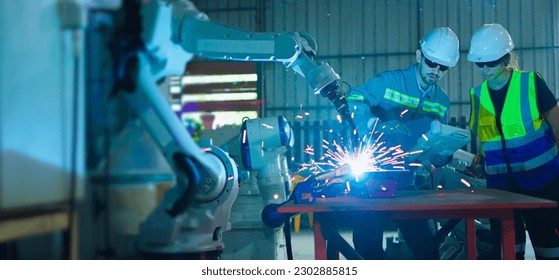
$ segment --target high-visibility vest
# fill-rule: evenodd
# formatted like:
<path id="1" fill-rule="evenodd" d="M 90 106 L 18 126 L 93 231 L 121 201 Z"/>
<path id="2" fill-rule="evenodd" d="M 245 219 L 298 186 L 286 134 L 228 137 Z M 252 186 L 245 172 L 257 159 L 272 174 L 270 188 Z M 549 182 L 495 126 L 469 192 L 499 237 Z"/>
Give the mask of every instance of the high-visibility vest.
<path id="1" fill-rule="evenodd" d="M 501 120 L 502 134 L 497 130 L 495 110 L 490 97 L 487 80 L 477 87 L 471 89 L 470 93 L 472 108 L 470 123 L 470 127 L 480 140 L 486 159 L 487 185 L 491 188 L 507 189 L 510 178 L 525 189 L 538 189 L 544 186 L 557 176 L 559 165 L 558 150 L 551 130 L 541 115 L 537 106 L 536 90 L 534 72 L 513 71 L 500 119 Z"/>

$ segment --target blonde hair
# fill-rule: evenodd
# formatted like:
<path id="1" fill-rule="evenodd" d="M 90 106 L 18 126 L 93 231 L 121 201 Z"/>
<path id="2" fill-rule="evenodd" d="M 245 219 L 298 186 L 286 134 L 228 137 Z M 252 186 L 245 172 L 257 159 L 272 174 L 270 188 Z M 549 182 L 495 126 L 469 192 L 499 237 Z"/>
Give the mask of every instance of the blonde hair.
<path id="1" fill-rule="evenodd" d="M 511 51 L 505 56 L 508 56 L 507 61 L 505 61 L 505 67 L 509 69 L 515 70 L 519 70 L 519 66 L 518 57 L 515 53 Z"/>

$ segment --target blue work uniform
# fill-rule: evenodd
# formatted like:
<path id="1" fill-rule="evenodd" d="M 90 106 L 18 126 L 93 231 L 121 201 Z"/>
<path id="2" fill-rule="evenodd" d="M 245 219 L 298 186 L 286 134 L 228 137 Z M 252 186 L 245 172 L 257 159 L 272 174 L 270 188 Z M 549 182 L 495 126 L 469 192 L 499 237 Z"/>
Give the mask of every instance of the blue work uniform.
<path id="1" fill-rule="evenodd" d="M 404 151 L 408 151 L 416 144 L 421 135 L 429 131 L 432 120 L 437 120 L 444 124 L 448 123 L 447 113 L 450 103 L 449 99 L 445 91 L 436 84 L 426 90 L 422 90 L 417 79 L 416 72 L 417 65 L 412 65 L 406 69 L 400 70 L 385 71 L 370 79 L 364 84 L 353 88 L 348 98 L 350 110 L 354 115 L 354 119 L 361 137 L 370 131 L 366 126 L 371 117 L 378 117 L 380 121 L 386 122 L 392 120 L 397 120 L 409 129 L 410 135 L 398 137 L 384 140 L 396 144 L 401 144 Z"/>
<path id="2" fill-rule="evenodd" d="M 450 102 L 448 97 L 444 90 L 436 84 L 425 90 L 421 90 L 416 72 L 418 68 L 416 64 L 405 69 L 386 71 L 370 79 L 364 84 L 353 88 L 347 99 L 361 138 L 371 130 L 369 126 L 371 118 L 378 117 L 383 123 L 395 119 L 407 127 L 410 135 L 395 134 L 383 140 L 389 145 L 400 145 L 404 151 L 409 151 L 423 134 L 429 131 L 433 121 L 437 120 L 444 124 L 449 123 L 447 114 Z M 357 212 L 353 216 L 353 242 L 356 250 L 364 259 L 385 259 L 386 255 L 382 246 L 383 234 L 387 221 L 382 214 Z M 432 242 L 435 230 L 430 225 L 428 220 L 398 220 L 396 223 L 408 246 L 413 253 L 413 259 L 439 259 L 438 243 Z"/>

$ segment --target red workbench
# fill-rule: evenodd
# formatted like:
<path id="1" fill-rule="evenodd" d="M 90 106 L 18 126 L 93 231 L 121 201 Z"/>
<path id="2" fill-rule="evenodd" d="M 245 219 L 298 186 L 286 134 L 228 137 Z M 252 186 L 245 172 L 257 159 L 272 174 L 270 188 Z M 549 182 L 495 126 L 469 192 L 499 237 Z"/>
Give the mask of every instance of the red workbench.
<path id="1" fill-rule="evenodd" d="M 476 240 L 474 218 L 500 218 L 502 225 L 502 235 L 503 259 L 515 259 L 514 213 L 513 209 L 528 208 L 550 208 L 557 207 L 557 202 L 514 193 L 491 189 L 467 189 L 463 190 L 427 190 L 398 192 L 395 197 L 377 198 L 363 198 L 350 195 L 343 195 L 335 197 L 318 198 L 311 204 L 296 204 L 291 200 L 277 209 L 279 213 L 315 212 L 314 235 L 315 259 L 320 260 L 326 259 L 326 242 L 321 231 L 322 215 L 331 212 L 354 211 L 382 211 L 389 217 L 393 219 L 423 219 L 427 218 L 442 219 L 466 219 L 467 259 L 476 259 Z"/>

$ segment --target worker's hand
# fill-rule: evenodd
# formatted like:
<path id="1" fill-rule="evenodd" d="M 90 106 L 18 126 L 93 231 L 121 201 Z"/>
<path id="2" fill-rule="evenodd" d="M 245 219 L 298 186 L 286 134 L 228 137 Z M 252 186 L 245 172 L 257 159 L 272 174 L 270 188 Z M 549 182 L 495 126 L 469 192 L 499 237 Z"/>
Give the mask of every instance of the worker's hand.
<path id="1" fill-rule="evenodd" d="M 437 153 L 432 155 L 429 159 L 429 162 L 436 167 L 441 167 L 447 164 L 450 160 L 452 155 L 449 156 L 447 153 L 444 153 L 440 152 L 442 153 Z"/>
<path id="2" fill-rule="evenodd" d="M 323 180 L 325 181 L 327 186 L 329 186 L 336 183 L 345 183 L 347 180 L 348 176 L 351 172 L 351 168 L 349 164 L 344 164 L 344 165 L 317 175 L 315 178 L 317 180 Z"/>
<path id="3" fill-rule="evenodd" d="M 409 130 L 405 125 L 400 122 L 396 120 L 390 120 L 388 121 L 381 122 L 379 121 L 376 125 L 376 126 L 375 130 L 379 132 L 383 133 L 386 135 L 396 135 L 407 136 L 411 135 L 410 131 Z"/>

